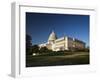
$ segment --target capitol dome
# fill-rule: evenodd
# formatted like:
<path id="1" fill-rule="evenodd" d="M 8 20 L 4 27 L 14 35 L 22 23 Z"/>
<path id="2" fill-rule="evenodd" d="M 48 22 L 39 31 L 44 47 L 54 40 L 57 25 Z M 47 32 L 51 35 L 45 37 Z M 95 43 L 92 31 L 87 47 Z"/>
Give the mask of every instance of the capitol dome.
<path id="1" fill-rule="evenodd" d="M 57 37 L 55 33 L 54 32 L 53 30 L 48 39 L 48 41 L 53 41 L 57 39 Z"/>

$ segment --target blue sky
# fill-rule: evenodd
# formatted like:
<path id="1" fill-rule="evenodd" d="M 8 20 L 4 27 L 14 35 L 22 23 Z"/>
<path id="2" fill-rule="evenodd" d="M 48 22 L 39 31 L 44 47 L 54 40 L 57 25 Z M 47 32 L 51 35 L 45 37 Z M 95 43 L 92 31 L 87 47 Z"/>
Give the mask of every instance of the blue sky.
<path id="1" fill-rule="evenodd" d="M 76 38 L 85 42 L 88 47 L 89 45 L 89 15 L 83 15 L 67 14 L 58 14 L 42 13 L 35 13 L 27 12 L 26 15 L 26 33 L 30 35 L 32 38 L 32 44 L 41 44 L 39 43 L 47 42 L 49 36 L 52 31 L 53 30 L 56 34 L 58 38 L 63 37 L 65 35 L 67 36 Z"/>

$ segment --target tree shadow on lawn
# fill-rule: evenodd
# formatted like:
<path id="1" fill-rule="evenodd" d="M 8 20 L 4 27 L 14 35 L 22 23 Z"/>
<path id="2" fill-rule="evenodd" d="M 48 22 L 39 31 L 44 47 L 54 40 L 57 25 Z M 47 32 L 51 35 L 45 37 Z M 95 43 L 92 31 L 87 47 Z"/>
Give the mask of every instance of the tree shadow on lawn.
<path id="1" fill-rule="evenodd" d="M 46 66 L 54 66 L 67 65 L 76 65 L 85 64 L 89 64 L 90 63 L 89 58 L 89 54 L 79 55 L 75 55 L 74 57 L 74 54 L 70 54 L 72 55 L 68 55 L 54 56 L 27 56 L 26 59 L 26 67 L 33 67 Z"/>

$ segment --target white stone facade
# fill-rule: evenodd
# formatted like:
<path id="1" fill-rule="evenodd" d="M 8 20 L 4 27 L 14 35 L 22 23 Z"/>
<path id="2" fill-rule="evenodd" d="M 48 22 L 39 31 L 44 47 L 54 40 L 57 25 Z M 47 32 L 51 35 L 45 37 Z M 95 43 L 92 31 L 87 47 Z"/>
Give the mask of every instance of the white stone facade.
<path id="1" fill-rule="evenodd" d="M 55 51 L 68 50 L 80 49 L 84 49 L 85 47 L 85 43 L 84 42 L 77 39 L 68 37 L 66 36 L 59 38 L 57 38 L 56 34 L 53 32 L 52 32 L 49 37 L 48 40 L 48 42 L 43 44 L 40 44 L 39 47 L 41 48 L 42 47 L 46 47 L 50 50 Z"/>

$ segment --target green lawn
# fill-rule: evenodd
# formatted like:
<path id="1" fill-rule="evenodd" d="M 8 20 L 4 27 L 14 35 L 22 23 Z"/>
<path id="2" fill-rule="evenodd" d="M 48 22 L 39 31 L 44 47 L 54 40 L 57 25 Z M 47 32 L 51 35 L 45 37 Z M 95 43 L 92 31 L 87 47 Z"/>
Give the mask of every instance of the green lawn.
<path id="1" fill-rule="evenodd" d="M 40 55 L 36 56 L 28 55 L 26 57 L 26 67 L 30 67 L 43 66 L 49 66 L 64 65 L 76 65 L 85 64 L 89 64 L 89 52 L 72 52 L 74 53 L 70 52 L 66 52 L 66 53 L 63 54 L 63 53 L 60 55 L 54 55 L 56 53 L 53 54 L 52 52 L 53 55 L 50 54 L 51 55 Z"/>

